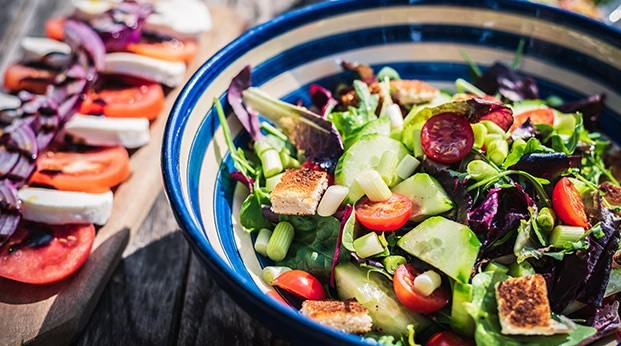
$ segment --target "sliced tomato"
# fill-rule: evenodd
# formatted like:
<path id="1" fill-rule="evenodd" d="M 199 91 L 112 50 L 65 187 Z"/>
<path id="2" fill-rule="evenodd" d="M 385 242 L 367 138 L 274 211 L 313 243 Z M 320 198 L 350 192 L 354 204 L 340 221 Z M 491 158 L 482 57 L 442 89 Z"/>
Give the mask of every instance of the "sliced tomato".
<path id="1" fill-rule="evenodd" d="M 439 287 L 429 296 L 425 296 L 417 292 L 414 288 L 414 279 L 422 273 L 410 264 L 400 264 L 396 270 L 393 279 L 393 288 L 399 301 L 410 310 L 421 313 L 430 313 L 438 310 L 448 304 L 450 294 L 447 288 L 443 286 Z"/>
<path id="2" fill-rule="evenodd" d="M 552 202 L 553 208 L 558 217 L 567 225 L 575 226 L 579 226 L 584 228 L 588 228 L 588 219 L 585 211 L 585 207 L 580 194 L 571 181 L 566 177 L 562 177 L 557 183 L 554 188 L 552 196 Z"/>
<path id="3" fill-rule="evenodd" d="M 304 271 L 295 269 L 295 270 L 286 271 L 273 280 L 273 285 L 302 298 L 309 300 L 320 300 L 325 299 L 326 295 L 325 291 L 319 280 L 309 273 Z"/>
<path id="4" fill-rule="evenodd" d="M 129 155 L 124 147 L 115 147 L 95 149 L 82 152 L 46 152 L 38 157 L 36 170 L 30 179 L 30 185 L 41 185 L 54 187 L 59 190 L 98 193 L 104 192 L 126 180 L 130 176 Z"/>
<path id="5" fill-rule="evenodd" d="M 434 334 L 429 338 L 425 344 L 425 346 L 474 346 L 475 344 L 471 340 L 467 340 L 450 331 L 439 332 Z"/>
<path id="6" fill-rule="evenodd" d="M 469 154 L 474 144 L 474 134 L 472 128 L 468 119 L 460 114 L 452 113 L 440 113 L 428 119 L 424 125 L 421 132 L 421 143 L 423 150 L 427 156 L 436 161 L 449 164 L 459 161 Z"/>
<path id="7" fill-rule="evenodd" d="M 52 18 L 48 19 L 45 23 L 45 33 L 49 38 L 61 41 L 64 39 L 64 26 L 66 19 L 61 17 Z"/>
<path id="8" fill-rule="evenodd" d="M 554 112 L 551 108 L 544 106 L 524 112 L 518 114 L 514 114 L 514 122 L 510 130 L 513 131 L 524 123 L 529 119 L 534 124 L 544 124 L 553 125 L 554 121 Z"/>
<path id="9" fill-rule="evenodd" d="M 374 202 L 365 197 L 356 203 L 355 207 L 356 219 L 363 225 L 371 230 L 380 231 L 392 231 L 401 228 L 408 220 L 412 214 L 413 204 L 410 198 L 401 194 L 393 193 L 388 200 L 380 202 Z"/>
<path id="10" fill-rule="evenodd" d="M 190 62 L 195 57 L 198 50 L 198 45 L 196 41 L 192 40 L 181 41 L 172 39 L 174 40 L 169 40 L 157 42 L 152 42 L 144 41 L 133 43 L 129 43 L 127 47 L 127 51 L 137 54 L 155 58 L 168 61 Z"/>
<path id="11" fill-rule="evenodd" d="M 0 276 L 17 281 L 33 284 L 45 284 L 55 282 L 66 278 L 78 270 L 88 258 L 95 238 L 95 229 L 93 225 L 48 225 L 27 223 L 19 226 L 16 232 L 4 246 L 0 248 Z"/>
<path id="12" fill-rule="evenodd" d="M 57 72 L 52 70 L 37 68 L 20 64 L 12 64 L 5 70 L 4 81 L 4 89 L 11 93 L 16 93 L 22 90 L 25 90 L 37 94 L 45 94 L 47 90 L 48 85 L 52 84 L 57 76 Z"/>
<path id="13" fill-rule="evenodd" d="M 160 84 L 142 81 L 139 85 L 137 82 L 128 83 L 117 79 L 109 79 L 100 86 L 90 92 L 80 106 L 79 112 L 83 114 L 102 114 L 108 117 L 139 118 L 155 119 L 163 110 L 165 106 L 165 100 L 163 90 Z"/>

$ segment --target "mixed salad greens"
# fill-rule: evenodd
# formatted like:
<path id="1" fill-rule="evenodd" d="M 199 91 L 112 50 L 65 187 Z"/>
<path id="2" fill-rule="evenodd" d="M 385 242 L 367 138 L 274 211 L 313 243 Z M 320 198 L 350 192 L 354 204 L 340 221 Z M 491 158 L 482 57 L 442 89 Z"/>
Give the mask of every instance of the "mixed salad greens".
<path id="1" fill-rule="evenodd" d="M 307 108 L 282 102 L 251 86 L 251 69 L 247 67 L 231 82 L 227 101 L 252 138 L 251 151 L 235 147 L 219 100 L 214 100 L 236 170 L 230 176 L 248 186 L 249 194 L 241 206 L 240 223 L 255 236 L 255 249 L 271 263 L 263 270 L 263 280 L 278 287 L 290 304 L 299 307 L 300 300 L 354 299 L 368 309 L 374 330 L 364 335 L 367 341 L 389 344 L 459 345 L 475 342 L 482 345 L 584 345 L 620 329 L 618 294 L 621 290 L 621 272 L 618 267 L 621 188 L 608 162 L 613 144 L 595 130 L 604 99 L 603 94 L 567 103 L 556 96 L 541 100 L 535 80 L 517 72 L 519 53 L 511 67 L 499 62 L 482 72 L 472 63 L 474 82 L 455 80 L 456 91 L 442 91 L 418 80 L 401 80 L 396 70 L 385 66 L 377 74 L 367 65 L 342 61 L 343 68 L 352 71 L 353 83 L 341 86 L 333 93 L 317 84 L 310 87 L 311 105 Z M 557 331 L 538 332 L 536 325 L 525 331 L 512 333 L 502 320 L 507 318 L 498 307 L 502 298 L 494 287 L 511 278 L 536 277 L 545 279 L 543 308 Z M 328 181 L 328 190 L 318 182 L 319 197 L 309 211 L 274 209 L 275 198 L 283 198 L 282 183 L 297 171 L 320 172 Z M 511 314 L 527 313 L 516 308 Z"/>

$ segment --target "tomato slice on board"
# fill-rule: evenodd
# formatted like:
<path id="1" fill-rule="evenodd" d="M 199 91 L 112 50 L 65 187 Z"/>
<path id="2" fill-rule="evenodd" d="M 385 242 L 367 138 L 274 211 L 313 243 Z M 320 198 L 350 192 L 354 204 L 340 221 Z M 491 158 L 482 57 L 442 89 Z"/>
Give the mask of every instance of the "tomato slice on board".
<path id="1" fill-rule="evenodd" d="M 357 202 L 355 206 L 356 219 L 363 225 L 371 230 L 380 231 L 392 231 L 401 228 L 409 219 L 412 213 L 413 208 L 413 204 L 410 198 L 401 194 L 393 193 L 388 200 L 380 202 L 372 202 L 366 196 Z"/>
<path id="2" fill-rule="evenodd" d="M 93 225 L 50 225 L 26 223 L 19 226 L 17 230 L 6 244 L 0 248 L 0 276 L 17 281 L 33 284 L 46 284 L 62 280 L 77 271 L 87 259 L 91 251 L 95 236 L 95 229 Z"/>
<path id="3" fill-rule="evenodd" d="M 544 124 L 553 125 L 554 121 L 554 112 L 551 108 L 543 106 L 543 107 L 538 108 L 523 112 L 518 114 L 514 114 L 514 122 L 510 130 L 513 131 L 524 123 L 530 118 L 532 124 Z"/>
<path id="4" fill-rule="evenodd" d="M 49 38 L 61 41 L 64 39 L 64 26 L 66 19 L 61 17 L 52 18 L 48 19 L 45 23 L 45 33 Z"/>
<path id="5" fill-rule="evenodd" d="M 129 43 L 127 47 L 127 51 L 137 54 L 167 61 L 175 61 L 188 63 L 195 57 L 198 50 L 198 45 L 196 41 L 192 40 L 181 41 L 173 39 L 174 40 L 169 40 L 156 42 L 144 41 L 133 43 Z"/>
<path id="6" fill-rule="evenodd" d="M 96 88 L 87 94 L 85 99 L 80 106 L 79 113 L 86 114 L 102 114 L 108 117 L 139 118 L 155 119 L 163 110 L 165 106 L 165 100 L 163 90 L 160 84 L 143 81 L 141 82 L 125 82 L 118 79 L 110 78 L 100 86 Z"/>
<path id="7" fill-rule="evenodd" d="M 475 346 L 474 342 L 465 339 L 452 332 L 448 331 L 439 332 L 434 334 L 429 338 L 425 344 L 425 346 Z"/>
<path id="8" fill-rule="evenodd" d="M 585 207 L 580 194 L 571 181 L 566 177 L 562 177 L 557 183 L 554 188 L 552 196 L 552 202 L 553 208 L 558 217 L 567 225 L 575 226 L 579 226 L 584 228 L 588 228 L 588 219 L 585 211 Z"/>
<path id="9" fill-rule="evenodd" d="M 414 288 L 414 279 L 421 274 L 415 267 L 410 264 L 400 264 L 396 270 L 393 279 L 393 288 L 399 301 L 410 310 L 421 313 L 430 313 L 438 310 L 448 304 L 450 294 L 447 288 L 443 286 L 437 288 L 430 296 L 425 296 L 417 292 Z"/>
<path id="10" fill-rule="evenodd" d="M 319 280 L 309 273 L 304 271 L 295 269 L 295 270 L 286 271 L 273 280 L 273 285 L 302 298 L 310 300 L 320 300 L 325 299 L 326 295 L 325 291 Z"/>
<path id="11" fill-rule="evenodd" d="M 466 117 L 456 113 L 440 113 L 427 120 L 422 129 L 421 134 L 421 143 L 423 150 L 427 156 L 436 161 L 449 164 L 459 161 L 469 154 L 474 144 L 474 134 L 469 121 Z"/>
<path id="12" fill-rule="evenodd" d="M 52 84 L 57 76 L 57 72 L 52 70 L 37 68 L 20 64 L 14 64 L 7 67 L 4 76 L 4 88 L 7 92 L 16 93 L 22 90 L 25 90 L 35 94 L 45 94 L 47 90 L 48 85 Z"/>
<path id="13" fill-rule="evenodd" d="M 94 149 L 83 152 L 47 152 L 39 156 L 36 163 L 37 167 L 29 182 L 32 185 L 50 186 L 59 190 L 95 193 L 101 193 L 107 191 L 127 179 L 130 174 L 129 157 L 125 148 L 119 146 L 115 147 Z"/>

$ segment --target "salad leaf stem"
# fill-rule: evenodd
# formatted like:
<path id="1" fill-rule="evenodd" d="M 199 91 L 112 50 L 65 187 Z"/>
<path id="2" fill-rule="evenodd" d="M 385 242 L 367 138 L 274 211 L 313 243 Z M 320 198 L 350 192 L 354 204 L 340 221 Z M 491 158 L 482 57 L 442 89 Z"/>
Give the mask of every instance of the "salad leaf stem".
<path id="1" fill-rule="evenodd" d="M 260 127 L 268 133 L 275 136 L 276 137 L 285 142 L 289 140 L 287 136 L 279 130 L 270 124 L 266 122 L 261 122 Z"/>
<path id="2" fill-rule="evenodd" d="M 222 105 L 219 100 L 220 99 L 214 97 L 213 102 L 216 109 L 216 112 L 220 121 L 225 139 L 232 159 L 233 159 L 235 167 L 245 175 L 256 175 L 256 172 L 252 166 L 248 162 L 243 155 L 243 152 L 239 152 L 236 147 L 232 140 L 232 136 Z"/>
<path id="3" fill-rule="evenodd" d="M 521 39 L 518 44 L 511 67 L 512 70 L 516 70 L 518 67 L 522 56 L 526 41 L 524 39 Z"/>
<path id="4" fill-rule="evenodd" d="M 463 58 L 468 64 L 471 70 L 477 78 L 479 78 L 483 75 L 481 70 L 467 53 L 464 49 L 460 50 L 460 53 Z"/>

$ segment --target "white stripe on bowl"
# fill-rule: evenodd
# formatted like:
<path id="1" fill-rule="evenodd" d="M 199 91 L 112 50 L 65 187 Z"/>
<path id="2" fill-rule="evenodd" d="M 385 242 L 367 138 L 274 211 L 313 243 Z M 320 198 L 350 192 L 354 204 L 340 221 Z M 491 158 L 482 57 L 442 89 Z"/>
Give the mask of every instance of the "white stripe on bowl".
<path id="1" fill-rule="evenodd" d="M 482 64 L 490 64 L 499 59 L 512 59 L 512 53 L 490 48 L 483 48 L 478 46 L 437 43 L 407 43 L 390 45 L 390 55 L 385 54 L 387 47 L 379 46 L 355 50 L 322 58 L 289 71 L 284 72 L 263 85 L 262 89 L 279 98 L 317 79 L 333 75 L 341 70 L 335 60 L 340 58 L 360 61 L 373 64 L 387 64 L 406 61 L 427 61 L 427 57 L 441 49 L 443 56 L 434 60 L 438 61 L 464 63 L 459 51 L 465 49 L 475 62 Z M 213 202 L 214 190 L 217 174 L 214 165 L 221 161 L 216 149 L 217 147 L 222 155 L 227 150 L 221 127 L 215 132 L 215 141 L 208 146 L 201 168 L 199 191 L 201 218 L 207 222 L 205 232 L 210 242 L 222 258 L 226 260 L 216 229 L 213 212 Z M 551 76 L 559 76 L 558 80 L 551 81 L 568 89 L 587 94 L 606 92 L 608 96 L 608 103 L 613 108 L 621 108 L 621 96 L 616 93 L 572 72 L 549 65 L 536 59 L 524 57 L 522 71 L 536 77 L 547 79 Z M 244 188 L 237 188 L 233 208 L 234 238 L 242 260 L 256 285 L 264 292 L 270 289 L 260 279 L 261 267 L 255 254 L 250 236 L 238 223 L 239 211 L 246 192 Z M 235 137 L 242 127 L 234 116 L 230 116 L 228 121 Z M 435 83 L 440 87 L 451 86 L 450 82 Z"/>

